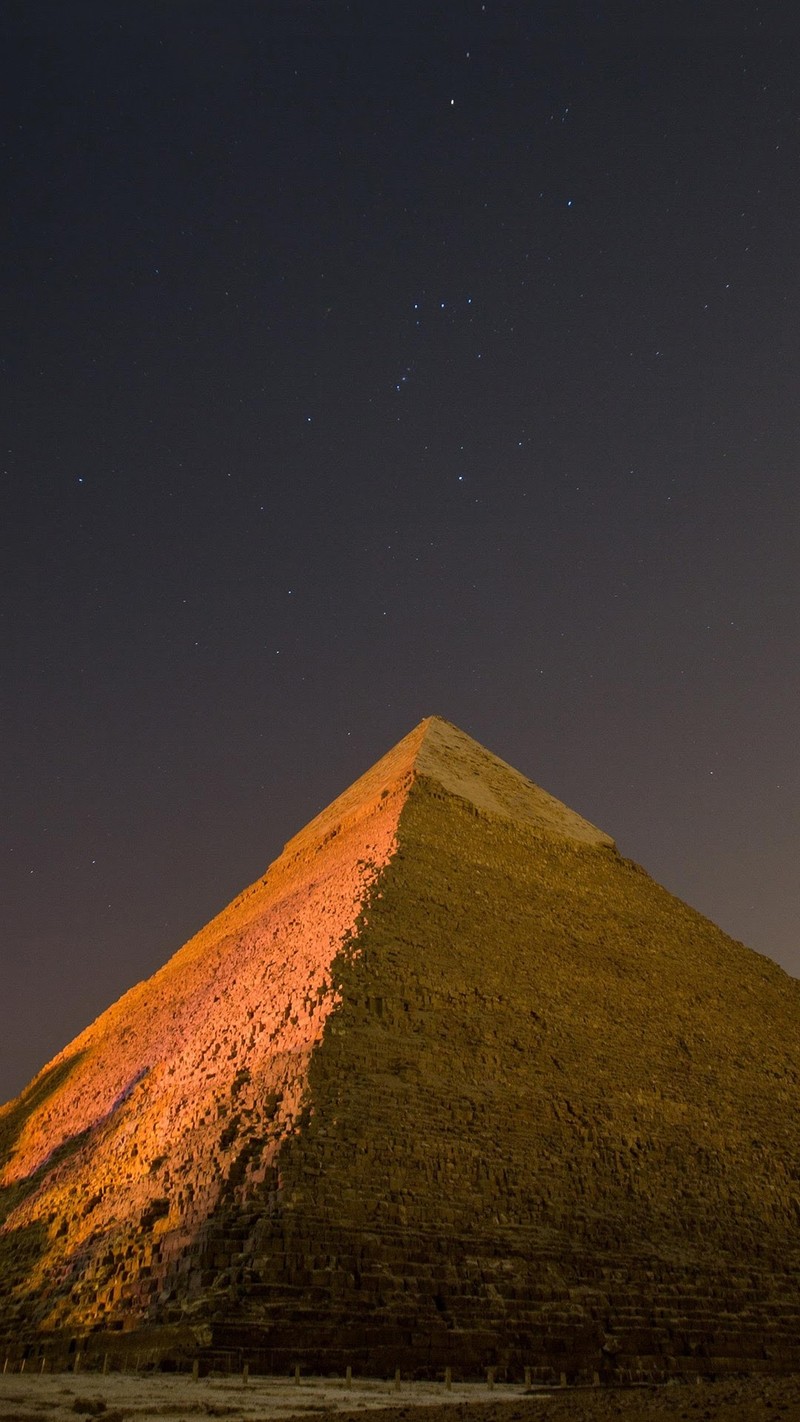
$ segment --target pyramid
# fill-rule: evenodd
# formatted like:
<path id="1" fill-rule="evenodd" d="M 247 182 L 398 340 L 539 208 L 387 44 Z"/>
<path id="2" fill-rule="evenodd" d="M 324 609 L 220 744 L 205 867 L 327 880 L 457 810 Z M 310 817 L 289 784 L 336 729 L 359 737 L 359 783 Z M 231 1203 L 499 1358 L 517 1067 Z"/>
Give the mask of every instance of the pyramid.
<path id="1" fill-rule="evenodd" d="M 800 984 L 665 891 L 602 833 L 443 719 L 428 718 L 292 840 L 264 874 L 147 981 L 134 987 L 49 1063 L 17 1100 L 0 1109 L 0 1339 L 13 1356 L 144 1355 L 159 1364 L 292 1368 L 434 1375 L 447 1365 L 469 1377 L 492 1365 L 509 1377 L 616 1380 L 800 1367 Z"/>

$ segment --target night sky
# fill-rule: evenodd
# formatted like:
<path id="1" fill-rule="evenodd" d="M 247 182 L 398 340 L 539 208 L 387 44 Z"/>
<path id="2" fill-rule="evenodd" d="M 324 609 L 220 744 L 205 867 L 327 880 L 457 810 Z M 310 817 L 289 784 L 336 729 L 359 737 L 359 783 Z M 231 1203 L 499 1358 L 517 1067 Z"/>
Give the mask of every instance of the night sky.
<path id="1" fill-rule="evenodd" d="M 621 850 L 736 937 L 800 974 L 800 776 L 798 772 L 800 451 L 800 24 L 793 7 L 752 3 L 339 0 L 21 1 L 4 5 L 3 517 L 3 956 L 0 1100 L 8 1097 L 125 989 L 154 970 L 277 855 L 288 838 L 425 715 L 442 714 L 614 836 Z"/>

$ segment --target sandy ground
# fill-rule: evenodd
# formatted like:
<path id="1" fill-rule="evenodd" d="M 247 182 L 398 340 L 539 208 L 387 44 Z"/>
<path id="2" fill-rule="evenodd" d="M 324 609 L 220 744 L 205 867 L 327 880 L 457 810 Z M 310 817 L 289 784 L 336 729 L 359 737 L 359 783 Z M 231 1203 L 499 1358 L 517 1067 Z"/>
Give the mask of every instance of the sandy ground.
<path id="1" fill-rule="evenodd" d="M 188 1376 L 61 1375 L 0 1375 L 0 1422 L 75 1422 L 77 1417 L 98 1417 L 107 1422 L 152 1422 L 166 1418 L 187 1422 L 208 1417 L 257 1422 L 315 1417 L 351 1422 L 368 1409 L 371 1422 L 408 1422 L 413 1409 L 424 1408 L 424 1422 L 612 1422 L 648 1422 L 652 1419 L 698 1422 L 800 1422 L 800 1377 L 785 1379 L 757 1379 L 633 1389 L 573 1388 L 551 1391 L 526 1389 L 521 1385 L 454 1384 L 450 1392 L 440 1383 L 403 1383 L 397 1392 L 392 1383 L 354 1380 L 349 1390 L 343 1381 L 309 1379 L 300 1381 L 255 1377 L 245 1385 L 240 1378 L 208 1378 L 193 1382 Z"/>

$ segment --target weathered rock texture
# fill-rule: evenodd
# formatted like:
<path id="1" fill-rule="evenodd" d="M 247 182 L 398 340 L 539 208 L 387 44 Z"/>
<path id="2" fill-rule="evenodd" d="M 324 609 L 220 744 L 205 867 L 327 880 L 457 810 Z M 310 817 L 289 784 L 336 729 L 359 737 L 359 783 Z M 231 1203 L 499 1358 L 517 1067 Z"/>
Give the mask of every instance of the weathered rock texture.
<path id="1" fill-rule="evenodd" d="M 487 1365 L 540 1377 L 785 1370 L 800 1366 L 800 984 L 671 896 L 617 852 L 612 841 L 447 723 L 434 718 L 422 724 L 292 841 L 264 875 L 147 982 L 134 988 L 70 1045 L 1 1114 L 0 1332 L 18 1348 L 144 1346 L 163 1356 L 229 1350 L 259 1365 L 436 1371 L 448 1364 L 470 1374 Z"/>

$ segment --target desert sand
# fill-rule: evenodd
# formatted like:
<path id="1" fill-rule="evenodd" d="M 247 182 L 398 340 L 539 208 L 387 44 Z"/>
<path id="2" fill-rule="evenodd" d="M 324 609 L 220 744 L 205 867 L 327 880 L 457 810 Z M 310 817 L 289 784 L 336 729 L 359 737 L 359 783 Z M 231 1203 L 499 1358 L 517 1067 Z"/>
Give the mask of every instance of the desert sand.
<path id="1" fill-rule="evenodd" d="M 449 1392 L 439 1383 L 403 1383 L 397 1391 L 392 1383 L 354 1379 L 349 1389 L 343 1380 L 303 1379 L 298 1386 L 291 1380 L 255 1377 L 244 1383 L 240 1377 L 209 1377 L 194 1381 L 185 1375 L 83 1374 L 76 1376 L 68 1373 L 51 1375 L 0 1375 L 0 1422 L 75 1422 L 76 1417 L 100 1417 L 106 1422 L 153 1422 L 218 1416 L 241 1422 L 300 1422 L 312 1415 L 321 1421 L 351 1422 L 368 1410 L 371 1422 L 408 1422 L 415 1410 L 422 1413 L 421 1422 L 566 1422 L 646 1422 L 659 1418 L 703 1422 L 800 1422 L 800 1378 L 756 1378 L 623 1389 L 600 1387 L 531 1390 L 521 1385 L 454 1384 Z"/>

